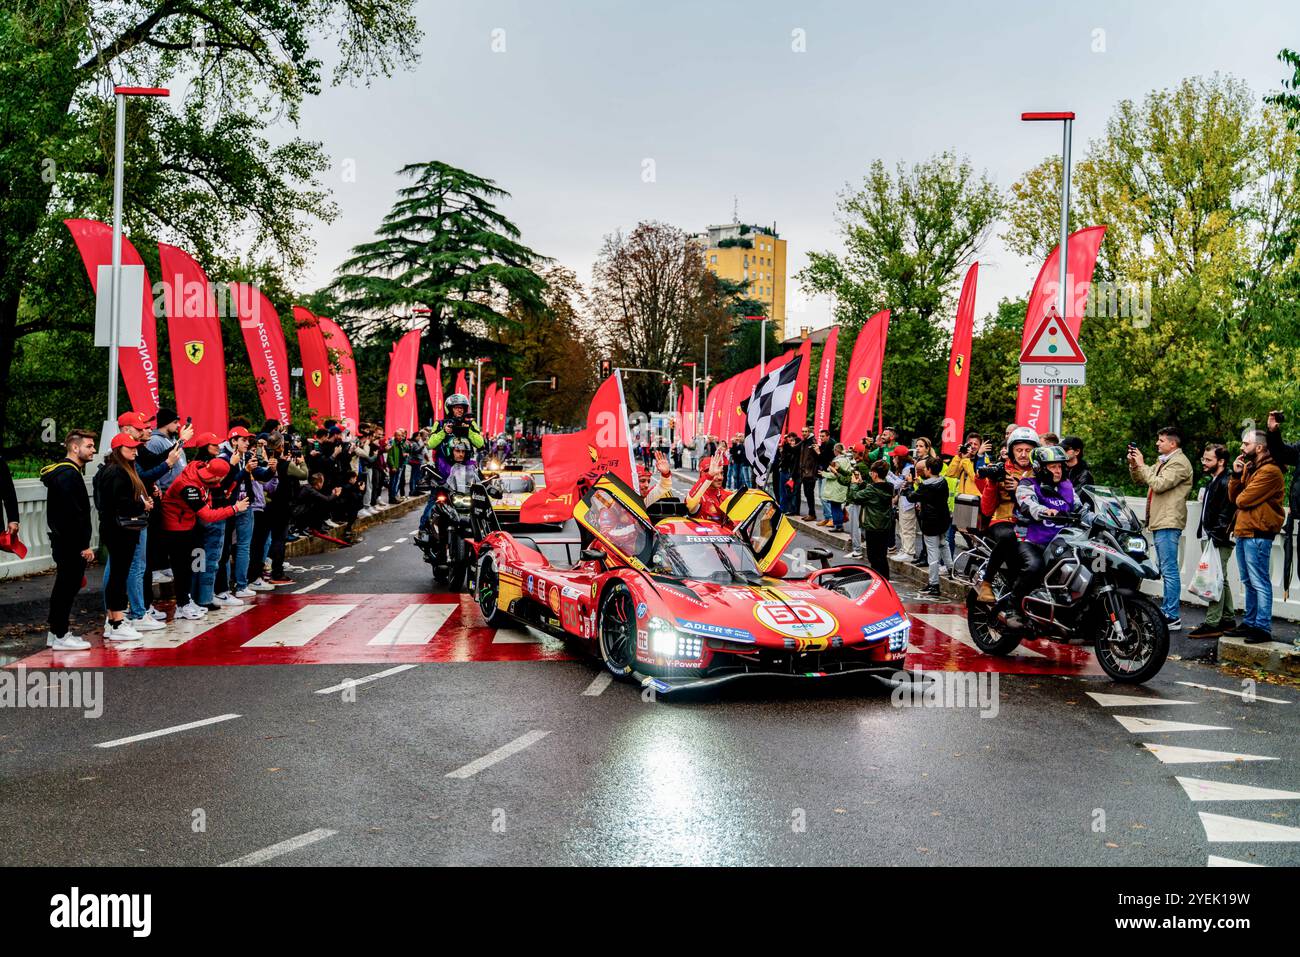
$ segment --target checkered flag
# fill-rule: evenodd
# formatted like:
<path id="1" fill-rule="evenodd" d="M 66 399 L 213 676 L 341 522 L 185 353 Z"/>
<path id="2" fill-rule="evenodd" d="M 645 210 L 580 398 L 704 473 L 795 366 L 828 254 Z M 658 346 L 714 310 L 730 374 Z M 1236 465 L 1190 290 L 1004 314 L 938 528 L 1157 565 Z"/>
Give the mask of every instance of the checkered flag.
<path id="1" fill-rule="evenodd" d="M 745 410 L 746 426 L 744 441 L 745 453 L 754 470 L 753 487 L 764 487 L 780 441 L 803 356 L 796 355 L 792 359 L 762 377 L 758 382 L 750 398 L 742 404 Z"/>

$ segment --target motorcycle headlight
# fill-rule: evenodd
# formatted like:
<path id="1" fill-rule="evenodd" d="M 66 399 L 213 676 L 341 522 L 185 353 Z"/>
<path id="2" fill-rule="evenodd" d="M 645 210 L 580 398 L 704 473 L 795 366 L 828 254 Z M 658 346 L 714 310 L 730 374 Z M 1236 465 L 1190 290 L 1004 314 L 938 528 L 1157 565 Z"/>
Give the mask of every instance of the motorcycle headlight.
<path id="1" fill-rule="evenodd" d="M 1147 543 L 1144 537 L 1138 536 L 1130 536 L 1125 543 L 1126 550 L 1132 553 L 1137 553 L 1146 554 L 1147 550 Z"/>

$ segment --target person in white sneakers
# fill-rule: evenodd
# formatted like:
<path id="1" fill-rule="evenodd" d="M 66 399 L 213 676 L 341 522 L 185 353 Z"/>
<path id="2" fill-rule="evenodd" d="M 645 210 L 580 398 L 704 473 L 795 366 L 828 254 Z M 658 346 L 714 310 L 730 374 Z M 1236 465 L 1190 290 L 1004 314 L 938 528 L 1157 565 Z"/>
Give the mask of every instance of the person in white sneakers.
<path id="1" fill-rule="evenodd" d="M 56 651 L 75 651 L 88 649 L 91 643 L 69 632 L 70 612 L 81 586 L 87 565 L 95 560 L 95 553 L 90 547 L 92 531 L 90 502 L 85 487 L 84 468 L 95 457 L 95 433 L 74 429 L 65 439 L 66 458 L 41 468 L 40 479 L 47 489 L 46 515 L 51 551 L 57 569 L 50 598 L 46 646 Z"/>
<path id="2" fill-rule="evenodd" d="M 148 523 L 148 513 L 153 507 L 153 501 L 134 466 L 137 451 L 142 443 L 123 431 L 112 438 L 110 454 L 93 478 L 94 500 L 99 519 L 100 540 L 109 553 L 108 573 L 104 585 L 107 609 L 104 638 L 109 641 L 139 640 L 143 635 L 125 617 L 129 604 L 127 596 L 127 580 L 141 531 Z"/>

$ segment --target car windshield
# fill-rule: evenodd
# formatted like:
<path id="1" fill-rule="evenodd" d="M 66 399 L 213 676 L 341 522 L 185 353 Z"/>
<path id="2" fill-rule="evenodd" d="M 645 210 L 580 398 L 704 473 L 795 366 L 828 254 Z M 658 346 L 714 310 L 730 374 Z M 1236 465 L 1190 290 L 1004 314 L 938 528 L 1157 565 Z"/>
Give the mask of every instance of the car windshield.
<path id="1" fill-rule="evenodd" d="M 761 580 L 762 575 L 749 548 L 731 535 L 671 535 L 659 534 L 656 539 L 653 559 L 654 571 L 680 578 L 725 582 L 755 582 Z"/>
<path id="2" fill-rule="evenodd" d="M 526 473 L 504 473 L 499 478 L 503 494 L 519 494 L 532 492 L 535 488 L 532 477 Z"/>

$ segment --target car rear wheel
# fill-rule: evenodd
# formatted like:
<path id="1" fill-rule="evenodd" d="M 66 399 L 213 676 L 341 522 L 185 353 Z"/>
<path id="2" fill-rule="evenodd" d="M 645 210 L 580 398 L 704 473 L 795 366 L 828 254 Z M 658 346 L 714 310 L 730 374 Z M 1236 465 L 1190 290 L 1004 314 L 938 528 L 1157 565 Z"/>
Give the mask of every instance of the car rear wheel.
<path id="1" fill-rule="evenodd" d="M 632 594 L 625 584 L 618 583 L 611 587 L 602 598 L 597 623 L 598 646 L 603 663 L 617 677 L 630 680 L 636 661 L 636 621 Z"/>
<path id="2" fill-rule="evenodd" d="M 499 579 L 493 556 L 489 551 L 481 560 L 478 569 L 476 595 L 478 605 L 487 625 L 491 627 L 501 627 L 505 616 L 498 606 L 499 590 Z"/>

